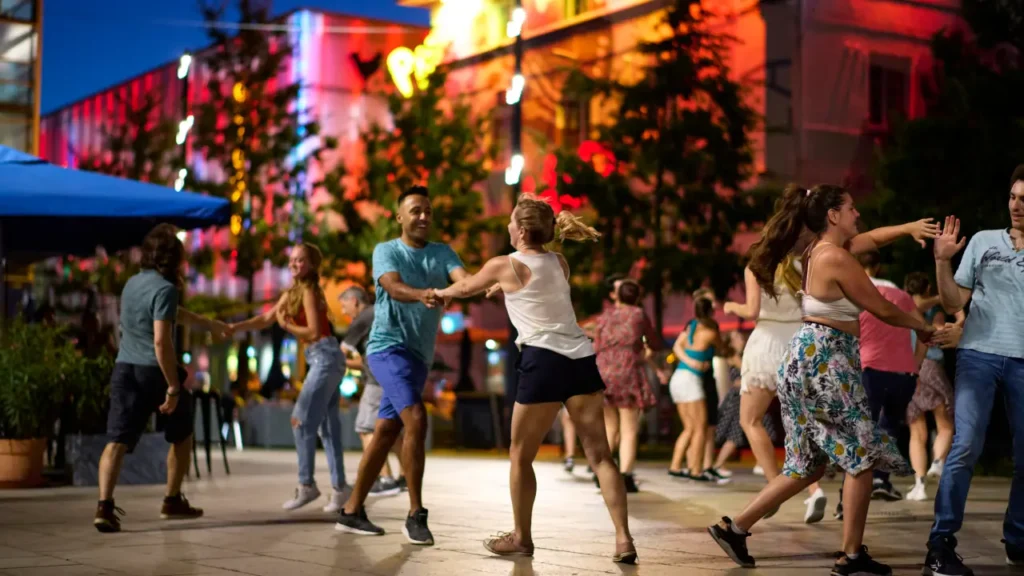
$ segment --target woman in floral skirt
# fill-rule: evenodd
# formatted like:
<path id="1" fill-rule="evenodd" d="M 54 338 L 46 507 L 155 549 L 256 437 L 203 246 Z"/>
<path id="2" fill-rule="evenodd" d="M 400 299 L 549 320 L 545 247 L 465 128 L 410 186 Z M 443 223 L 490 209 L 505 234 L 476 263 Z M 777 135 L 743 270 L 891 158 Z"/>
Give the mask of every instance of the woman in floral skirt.
<path id="1" fill-rule="evenodd" d="M 605 422 L 609 443 L 613 450 L 618 446 L 620 472 L 623 476 L 627 492 L 638 493 L 633 471 L 636 458 L 640 412 L 657 404 L 657 400 L 647 381 L 645 366 L 645 343 L 653 351 L 661 349 L 661 342 L 640 305 L 641 292 L 639 284 L 632 280 L 616 281 L 614 306 L 601 314 L 597 321 L 594 343 L 599 371 L 605 383 Z"/>
<path id="2" fill-rule="evenodd" d="M 858 213 L 849 194 L 841 187 L 821 185 L 808 190 L 791 185 L 764 229 L 762 238 L 752 247 L 750 268 L 762 289 L 771 297 L 777 297 L 775 278 L 777 267 L 795 247 L 806 229 L 815 236 L 804 253 L 801 307 L 804 322 L 791 341 L 780 371 L 777 392 L 781 405 L 786 437 L 786 460 L 781 475 L 773 479 L 736 519 L 724 517 L 721 523 L 708 527 L 710 535 L 736 563 L 749 568 L 756 564 L 746 549 L 749 528 L 767 513 L 820 479 L 829 463 L 845 470 L 843 545 L 831 572 L 834 576 L 891 574 L 891 568 L 872 559 L 862 541 L 872 487 L 872 470 L 878 469 L 905 476 L 911 471 L 893 441 L 871 419 L 865 391 L 860 382 L 859 313 L 865 309 L 886 323 L 915 330 L 922 341 L 927 342 L 935 330 L 931 325 L 899 309 L 880 295 L 851 253 L 863 251 L 865 242 L 877 247 L 907 231 L 920 239 L 934 235 L 933 226 L 922 220 L 917 227 L 895 227 L 857 236 Z"/>

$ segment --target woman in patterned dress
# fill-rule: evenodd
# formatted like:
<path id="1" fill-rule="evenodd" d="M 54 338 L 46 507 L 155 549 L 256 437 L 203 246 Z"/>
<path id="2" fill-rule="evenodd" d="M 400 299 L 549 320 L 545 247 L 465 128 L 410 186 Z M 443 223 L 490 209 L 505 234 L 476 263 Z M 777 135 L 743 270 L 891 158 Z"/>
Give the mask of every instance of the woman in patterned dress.
<path id="1" fill-rule="evenodd" d="M 910 428 L 910 455 L 915 474 L 915 484 L 905 497 L 909 500 L 920 501 L 926 500 L 925 477 L 940 477 L 946 456 L 950 450 L 953 434 L 953 389 L 943 363 L 944 355 L 939 347 L 929 347 L 922 362 L 916 390 L 906 412 L 906 419 Z M 905 284 L 905 291 L 912 296 L 927 321 L 938 327 L 945 326 L 946 316 L 932 290 L 931 281 L 926 274 L 916 272 L 908 275 Z M 925 416 L 928 411 L 934 415 L 937 430 L 932 449 L 933 461 L 928 469 L 927 448 L 928 425 Z M 965 314 L 960 310 L 956 315 L 956 325 L 963 325 Z"/>
<path id="2" fill-rule="evenodd" d="M 645 339 L 652 352 L 661 349 L 660 340 L 640 305 L 641 290 L 639 284 L 629 279 L 616 282 L 614 306 L 601 314 L 596 323 L 594 345 L 597 356 L 597 365 L 606 386 L 604 416 L 609 445 L 613 448 L 618 447 L 620 471 L 623 475 L 627 492 L 634 493 L 638 492 L 633 473 L 639 432 L 639 418 L 641 411 L 656 405 L 657 400 L 647 381 L 645 366 Z"/>
<path id="3" fill-rule="evenodd" d="M 734 561 L 748 568 L 756 564 L 745 546 L 749 528 L 769 512 L 822 477 L 829 463 L 847 471 L 844 488 L 844 530 L 842 548 L 831 573 L 836 576 L 864 574 L 890 575 L 891 568 L 872 559 L 862 541 L 872 487 L 872 470 L 879 469 L 903 476 L 911 472 L 895 444 L 871 419 L 866 394 L 860 382 L 859 336 L 859 312 L 865 309 L 888 324 L 915 330 L 922 341 L 927 342 L 935 330 L 931 325 L 900 310 L 879 293 L 850 252 L 864 252 L 864 242 L 876 246 L 908 232 L 922 239 L 936 234 L 927 220 L 890 230 L 882 229 L 857 236 L 858 213 L 849 194 L 841 187 L 821 185 L 809 190 L 790 185 L 765 228 L 762 237 L 752 248 L 750 267 L 761 288 L 771 297 L 777 297 L 775 278 L 777 267 L 795 247 L 806 229 L 815 236 L 804 253 L 802 300 L 803 325 L 794 336 L 782 364 L 777 388 L 786 432 L 786 459 L 782 474 L 771 481 L 740 515 L 709 527 L 709 533 Z"/>

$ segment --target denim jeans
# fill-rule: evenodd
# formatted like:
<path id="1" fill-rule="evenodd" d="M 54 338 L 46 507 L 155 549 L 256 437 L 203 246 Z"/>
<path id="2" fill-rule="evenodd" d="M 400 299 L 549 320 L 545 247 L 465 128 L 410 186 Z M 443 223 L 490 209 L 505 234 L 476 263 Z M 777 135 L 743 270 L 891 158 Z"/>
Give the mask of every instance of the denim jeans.
<path id="1" fill-rule="evenodd" d="M 342 436 L 339 410 L 340 384 L 344 376 L 343 359 L 338 342 L 334 337 L 325 337 L 304 349 L 309 368 L 302 388 L 291 416 L 299 423 L 293 427 L 298 459 L 298 469 L 299 483 L 303 485 L 315 485 L 314 473 L 317 439 L 319 428 L 326 453 L 333 487 L 339 490 L 345 486 L 345 475 L 342 448 Z"/>
<path id="2" fill-rule="evenodd" d="M 913 374 L 889 372 L 866 368 L 862 372 L 862 381 L 867 397 L 872 420 L 879 423 L 879 427 L 894 439 L 905 458 L 909 455 L 903 451 L 904 442 L 899 441 L 909 434 L 906 419 L 906 411 L 916 389 L 917 376 Z M 890 473 L 877 470 L 873 472 L 873 478 L 889 483 Z"/>
<path id="3" fill-rule="evenodd" d="M 1009 501 L 1003 525 L 1004 537 L 1012 546 L 1024 547 L 1024 359 L 1006 357 L 960 348 L 957 356 L 955 386 L 955 430 L 951 449 L 947 457 L 935 499 L 935 519 L 929 539 L 931 543 L 955 535 L 962 526 L 966 502 L 975 465 L 982 452 L 993 406 L 997 384 L 1002 384 L 1008 418 L 1013 438 L 1014 473 Z"/>

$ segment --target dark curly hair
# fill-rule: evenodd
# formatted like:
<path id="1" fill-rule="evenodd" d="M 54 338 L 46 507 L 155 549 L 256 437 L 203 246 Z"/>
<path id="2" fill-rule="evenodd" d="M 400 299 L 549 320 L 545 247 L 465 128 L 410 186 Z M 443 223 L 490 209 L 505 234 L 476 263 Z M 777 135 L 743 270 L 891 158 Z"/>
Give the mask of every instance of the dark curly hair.
<path id="1" fill-rule="evenodd" d="M 142 256 L 140 265 L 144 269 L 150 269 L 155 271 L 174 285 L 180 287 L 183 282 L 179 272 L 185 257 L 184 246 L 177 236 L 177 228 L 170 224 L 164 223 L 156 226 L 147 234 L 143 241 L 142 248 Z"/>

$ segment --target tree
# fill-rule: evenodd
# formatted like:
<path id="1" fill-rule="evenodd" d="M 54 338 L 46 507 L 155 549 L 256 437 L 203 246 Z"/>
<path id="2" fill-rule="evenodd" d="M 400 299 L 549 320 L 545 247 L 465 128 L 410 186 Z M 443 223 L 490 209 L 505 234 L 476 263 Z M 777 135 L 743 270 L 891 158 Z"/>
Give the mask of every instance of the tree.
<path id="1" fill-rule="evenodd" d="M 1019 3 L 988 0 L 965 0 L 963 10 L 971 30 L 959 28 L 939 31 L 931 40 L 933 66 L 920 78 L 925 107 L 922 117 L 896 123 L 880 150 L 876 167 L 879 192 L 863 206 L 863 218 L 870 227 L 931 216 L 939 219 L 950 213 L 959 216 L 966 235 L 988 228 L 1007 227 L 1006 194 L 1012 169 L 1024 159 L 1024 103 L 1019 96 L 1024 90 L 1024 11 Z M 882 255 L 888 259 L 888 276 L 899 283 L 909 272 L 934 270 L 932 253 L 908 242 L 898 244 Z"/>
<path id="2" fill-rule="evenodd" d="M 597 277 L 627 270 L 637 262 L 642 285 L 654 295 L 656 328 L 663 329 L 664 294 L 669 289 L 691 291 L 708 281 L 720 295 L 733 286 L 741 277 L 740 255 L 731 250 L 735 233 L 743 223 L 765 218 L 765 202 L 742 190 L 754 175 L 753 152 L 748 134 L 758 126 L 758 116 L 747 102 L 744 88 L 729 77 L 728 49 L 734 39 L 713 30 L 714 15 L 702 10 L 699 1 L 677 0 L 666 9 L 665 28 L 670 31 L 663 39 L 639 44 L 638 50 L 646 59 L 639 82 L 631 84 L 574 77 L 568 84 L 574 89 L 609 96 L 618 104 L 616 113 L 600 131 L 605 168 L 597 171 L 590 163 L 563 153 L 558 160 L 566 175 L 556 181 L 558 194 L 589 199 L 605 237 L 593 257 L 583 261 L 598 267 Z"/>
<path id="3" fill-rule="evenodd" d="M 485 216 L 482 189 L 486 187 L 494 155 L 494 146 L 483 145 L 488 119 L 474 114 L 466 101 L 451 99 L 445 92 L 445 73 L 437 72 L 430 77 L 428 88 L 416 91 L 409 99 L 392 92 L 387 98 L 392 127 L 373 124 L 360 137 L 366 160 L 365 168 L 358 176 L 354 190 L 338 186 L 328 186 L 331 202 L 324 204 L 324 210 L 341 215 L 346 233 L 321 239 L 326 253 L 337 260 L 332 268 L 341 276 L 351 277 L 346 264 L 365 263 L 363 278 L 354 278 L 369 285 L 370 262 L 375 244 L 400 236 L 400 227 L 392 216 L 400 192 L 416 184 L 426 186 L 432 199 L 434 238 L 453 246 L 470 270 L 482 266 L 488 252 L 485 248 L 486 235 L 502 230 L 502 218 Z"/>
<path id="4" fill-rule="evenodd" d="M 293 52 L 287 32 L 270 26 L 270 3 L 257 0 L 239 0 L 237 36 L 221 24 L 226 6 L 205 4 L 201 8 L 214 47 L 200 56 L 197 62 L 211 70 L 203 90 L 209 94 L 195 107 L 194 148 L 203 158 L 207 167 L 205 179 L 195 180 L 193 170 L 185 186 L 232 201 L 231 245 L 210 248 L 198 259 L 207 264 L 217 257 L 234 263 L 236 275 L 246 280 L 246 303 L 254 304 L 254 277 L 267 261 L 280 266 L 287 260 L 287 245 L 313 237 L 312 222 L 307 199 L 328 182 L 341 180 L 343 169 L 340 165 L 327 172 L 322 160 L 324 152 L 336 148 L 336 140 L 321 135 L 319 125 L 298 102 L 303 85 L 282 82 Z M 249 373 L 246 362 L 239 365 L 239 381 L 243 387 Z M 309 181 L 315 167 L 325 174 L 321 180 Z M 242 349 L 250 344 L 250 335 L 244 337 Z"/>

